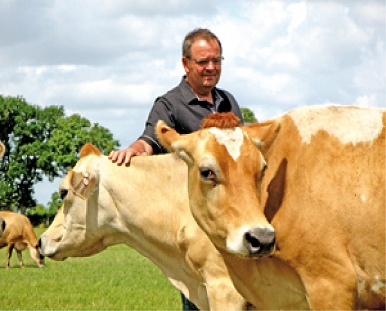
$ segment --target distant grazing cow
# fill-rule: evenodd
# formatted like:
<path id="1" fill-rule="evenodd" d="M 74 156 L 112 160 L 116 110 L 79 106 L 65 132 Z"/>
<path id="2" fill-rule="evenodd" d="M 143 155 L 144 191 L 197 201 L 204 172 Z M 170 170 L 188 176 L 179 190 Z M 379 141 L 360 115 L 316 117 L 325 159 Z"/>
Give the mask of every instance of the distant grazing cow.
<path id="1" fill-rule="evenodd" d="M 158 123 L 157 132 L 163 144 L 186 162 L 189 167 L 189 186 L 190 206 L 194 217 L 222 254 L 239 291 L 259 309 L 301 309 L 310 308 L 316 310 L 385 309 L 386 290 L 385 277 L 385 131 L 386 115 L 385 110 L 342 106 L 321 106 L 295 109 L 272 121 L 241 128 L 228 125 L 226 129 L 210 128 L 187 135 L 180 135 L 162 122 Z M 244 260 L 240 258 L 266 255 L 272 248 L 272 243 L 276 241 L 276 250 L 271 256 L 254 260 Z M 260 146 L 264 160 L 251 143 L 251 139 Z M 268 219 L 273 227 L 267 225 Z"/>
<path id="2" fill-rule="evenodd" d="M 43 254 L 55 260 L 63 260 L 68 257 L 90 256 L 100 252 L 112 245 L 123 243 L 135 249 L 158 266 L 171 283 L 202 310 L 245 310 L 251 306 L 235 289 L 222 258 L 208 238 L 198 226 L 190 213 L 187 190 L 187 165 L 170 154 L 147 157 L 134 157 L 129 167 L 119 166 L 113 163 L 91 144 L 87 144 L 81 149 L 80 159 L 74 168 L 70 170 L 60 185 L 60 193 L 63 199 L 63 204 L 50 227 L 40 238 L 40 243 Z"/>
<path id="3" fill-rule="evenodd" d="M 44 257 L 41 255 L 39 246 L 38 245 L 38 240 L 34 231 L 31 223 L 27 217 L 23 215 L 14 212 L 6 211 L 0 211 L 0 216 L 6 221 L 6 226 L 3 234 L 0 239 L 0 248 L 7 246 L 8 250 L 7 255 L 8 253 L 6 268 L 9 268 L 11 258 L 13 249 L 15 248 L 18 258 L 20 267 L 24 267 L 22 259 L 22 251 L 28 247 L 32 260 L 40 267 L 44 267 Z"/>

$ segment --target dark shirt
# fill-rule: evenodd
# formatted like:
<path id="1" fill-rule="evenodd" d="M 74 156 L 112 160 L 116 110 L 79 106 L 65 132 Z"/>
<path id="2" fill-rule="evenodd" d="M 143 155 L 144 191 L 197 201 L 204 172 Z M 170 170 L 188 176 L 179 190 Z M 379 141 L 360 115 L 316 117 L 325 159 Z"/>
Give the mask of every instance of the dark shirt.
<path id="1" fill-rule="evenodd" d="M 214 112 L 233 112 L 240 120 L 241 124 L 243 121 L 242 114 L 236 100 L 229 92 L 216 88 L 213 91 L 213 97 L 215 101 L 215 105 L 203 100 L 199 100 L 197 96 L 183 77 L 179 85 L 156 99 L 154 104 L 149 114 L 144 131 L 140 138 L 150 144 L 153 149 L 153 154 L 165 153 L 168 151 L 160 145 L 156 136 L 155 131 L 156 125 L 159 120 L 163 120 L 167 125 L 173 128 L 180 134 L 187 134 L 198 130 L 201 126 L 202 120 Z"/>

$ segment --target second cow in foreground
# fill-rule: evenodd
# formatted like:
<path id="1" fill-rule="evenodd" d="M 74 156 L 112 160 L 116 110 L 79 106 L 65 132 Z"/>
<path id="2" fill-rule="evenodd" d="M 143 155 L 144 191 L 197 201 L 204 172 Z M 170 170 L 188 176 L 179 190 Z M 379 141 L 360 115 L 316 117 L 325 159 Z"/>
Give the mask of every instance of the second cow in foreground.
<path id="1" fill-rule="evenodd" d="M 215 122 L 206 129 L 187 135 L 180 135 L 162 122 L 158 123 L 157 131 L 162 143 L 187 163 L 189 168 L 189 193 L 191 210 L 200 227 L 206 232 L 223 256 L 238 290 L 259 309 L 303 309 L 310 308 L 315 310 L 384 309 L 386 296 L 385 267 L 385 133 L 386 114 L 384 110 L 337 106 L 298 108 L 270 122 L 239 128 L 222 121 L 226 128 L 218 129 Z M 268 254 L 271 249 L 271 256 L 254 260 L 246 260 L 241 257 L 257 258 Z M 252 145 L 251 140 L 260 147 L 265 160 Z M 272 241 L 276 241 L 276 251 L 272 247 Z M 267 225 L 268 219 L 274 229 Z M 266 219 L 261 218 L 264 211 Z"/>
<path id="2" fill-rule="evenodd" d="M 27 217 L 21 214 L 9 211 L 0 211 L 0 218 L 4 218 L 6 225 L 4 231 L 0 239 L 0 248 L 7 246 L 7 259 L 6 268 L 9 268 L 11 256 L 14 248 L 16 250 L 20 267 L 24 267 L 22 259 L 22 252 L 27 248 L 29 249 L 31 257 L 38 267 L 44 267 L 44 258 L 41 254 L 39 249 L 37 237 L 34 231 L 31 223 Z"/>
<path id="3" fill-rule="evenodd" d="M 60 193 L 63 199 L 63 204 L 50 227 L 40 238 L 41 247 L 44 255 L 56 260 L 63 260 L 68 257 L 90 256 L 100 252 L 112 245 L 122 243 L 132 247 L 148 258 L 159 267 L 171 283 L 202 310 L 245 310 L 252 307 L 235 289 L 222 258 L 202 230 L 198 227 L 189 210 L 187 187 L 187 168 L 185 163 L 170 155 L 135 157 L 129 167 L 118 166 L 112 162 L 91 144 L 85 144 L 80 153 L 80 159 L 74 168 L 66 175 L 60 186 Z"/>

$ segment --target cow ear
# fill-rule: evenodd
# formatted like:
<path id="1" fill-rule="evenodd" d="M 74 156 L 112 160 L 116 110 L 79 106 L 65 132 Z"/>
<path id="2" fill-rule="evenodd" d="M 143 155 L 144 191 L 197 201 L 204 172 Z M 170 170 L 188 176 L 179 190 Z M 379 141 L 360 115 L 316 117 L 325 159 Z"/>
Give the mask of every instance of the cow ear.
<path id="1" fill-rule="evenodd" d="M 161 144 L 170 152 L 171 152 L 175 151 L 172 144 L 179 140 L 180 135 L 172 128 L 168 126 L 167 125 L 164 121 L 160 120 L 157 124 L 156 129 L 156 134 Z"/>
<path id="2" fill-rule="evenodd" d="M 170 152 L 174 152 L 177 156 L 183 160 L 188 163 L 191 161 L 191 158 L 188 156 L 186 139 L 183 137 L 186 135 L 181 135 L 174 129 L 166 125 L 165 121 L 160 120 L 157 124 L 156 131 L 157 136 L 161 144 Z"/>
<path id="3" fill-rule="evenodd" d="M 94 188 L 95 185 L 97 181 L 97 177 L 93 174 L 87 171 L 73 171 L 71 182 L 71 184 L 76 194 L 80 195 L 86 198 L 87 198 Z"/>
<path id="4" fill-rule="evenodd" d="M 257 123 L 242 127 L 243 131 L 247 133 L 256 146 L 260 149 L 264 157 L 268 151 L 275 140 L 280 130 L 280 122 L 277 120 L 270 120 L 262 123 Z"/>

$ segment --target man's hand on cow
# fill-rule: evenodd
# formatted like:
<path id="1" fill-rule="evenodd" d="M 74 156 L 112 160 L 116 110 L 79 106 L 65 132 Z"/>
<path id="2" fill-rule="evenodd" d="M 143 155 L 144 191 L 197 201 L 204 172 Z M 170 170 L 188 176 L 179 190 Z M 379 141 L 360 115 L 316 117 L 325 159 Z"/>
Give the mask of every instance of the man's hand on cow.
<path id="1" fill-rule="evenodd" d="M 131 145 L 127 148 L 119 151 L 113 151 L 108 155 L 108 159 L 120 166 L 120 165 L 124 164 L 128 166 L 129 165 L 130 165 L 131 158 L 134 156 L 145 155 L 151 155 L 153 154 L 153 150 L 150 144 L 145 141 L 141 139 L 138 139 Z"/>
<path id="2" fill-rule="evenodd" d="M 130 164 L 130 161 L 133 156 L 144 155 L 149 155 L 145 152 L 142 152 L 138 151 L 131 147 L 118 151 L 111 151 L 108 157 L 112 162 L 117 164 L 119 166 L 123 164 L 128 165 Z"/>

